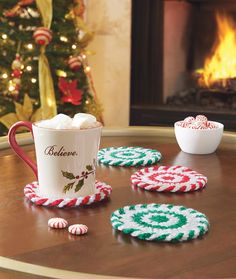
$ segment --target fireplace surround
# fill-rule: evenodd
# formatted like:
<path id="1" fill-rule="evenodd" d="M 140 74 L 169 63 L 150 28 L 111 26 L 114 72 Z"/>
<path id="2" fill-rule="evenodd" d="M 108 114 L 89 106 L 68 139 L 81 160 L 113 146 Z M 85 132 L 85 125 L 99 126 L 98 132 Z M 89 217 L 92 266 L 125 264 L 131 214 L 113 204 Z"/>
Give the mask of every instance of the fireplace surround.
<path id="1" fill-rule="evenodd" d="M 131 89 L 130 112 L 130 125 L 140 125 L 153 126 L 157 125 L 170 126 L 176 121 L 184 118 L 189 115 L 205 114 L 211 120 L 222 122 L 227 130 L 236 130 L 236 79 L 230 79 L 230 87 L 224 88 L 201 88 L 196 85 L 196 81 L 193 77 L 193 73 L 204 65 L 204 61 L 211 51 L 216 40 L 217 32 L 217 23 L 215 17 L 217 11 L 223 12 L 236 21 L 236 2 L 232 1 L 225 1 L 217 0 L 213 1 L 201 0 L 150 0 L 146 1 L 138 0 L 133 0 L 132 7 L 132 40 L 131 63 Z"/>

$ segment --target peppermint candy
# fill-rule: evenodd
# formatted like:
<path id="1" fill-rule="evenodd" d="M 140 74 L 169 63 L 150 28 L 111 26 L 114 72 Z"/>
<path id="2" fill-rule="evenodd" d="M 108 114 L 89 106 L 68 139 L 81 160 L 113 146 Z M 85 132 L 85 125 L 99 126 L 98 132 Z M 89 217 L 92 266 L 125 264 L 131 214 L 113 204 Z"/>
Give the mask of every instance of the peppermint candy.
<path id="1" fill-rule="evenodd" d="M 208 120 L 206 116 L 202 115 L 198 115 L 195 117 L 196 121 L 204 122 L 207 122 Z"/>
<path id="2" fill-rule="evenodd" d="M 155 167 L 144 168 L 136 172 L 131 176 L 131 180 L 132 184 L 146 190 L 152 191 L 163 192 L 186 192 L 195 191 L 201 189 L 206 185 L 207 181 L 207 177 L 189 168 L 181 166 L 153 166 Z"/>
<path id="3" fill-rule="evenodd" d="M 161 158 L 162 156 L 160 152 L 156 150 L 146 148 L 138 147 L 109 147 L 111 148 L 106 148 L 99 150 L 98 155 L 98 161 L 103 164 L 105 165 L 120 166 L 142 166 L 154 164 L 158 162 Z"/>
<path id="4" fill-rule="evenodd" d="M 195 118 L 191 116 L 185 118 L 184 120 L 176 122 L 176 126 L 180 126 L 186 128 L 199 130 L 208 129 L 214 129 L 218 128 L 217 124 L 215 122 L 209 121 L 208 120 L 206 116 L 202 115 L 197 115 L 196 118 Z"/>
<path id="5" fill-rule="evenodd" d="M 51 228 L 59 229 L 66 228 L 68 226 L 68 222 L 65 219 L 56 217 L 57 218 L 52 218 L 48 220 L 48 226 Z"/>
<path id="6" fill-rule="evenodd" d="M 186 117 L 183 122 L 186 123 L 191 123 L 195 121 L 195 118 L 191 116 L 187 117 Z"/>
<path id="7" fill-rule="evenodd" d="M 82 235 L 87 233 L 88 231 L 88 227 L 86 225 L 82 224 L 75 224 L 68 227 L 68 232 L 75 235 Z"/>
<path id="8" fill-rule="evenodd" d="M 157 204 L 154 203 L 150 204 L 143 204 L 131 205 L 120 208 L 112 213 L 110 220 L 113 228 L 124 233 L 143 240 L 152 241 L 178 242 L 192 240 L 205 234 L 209 228 L 209 222 L 207 218 L 204 214 L 193 209 L 182 206 L 178 206 L 170 204 Z"/>

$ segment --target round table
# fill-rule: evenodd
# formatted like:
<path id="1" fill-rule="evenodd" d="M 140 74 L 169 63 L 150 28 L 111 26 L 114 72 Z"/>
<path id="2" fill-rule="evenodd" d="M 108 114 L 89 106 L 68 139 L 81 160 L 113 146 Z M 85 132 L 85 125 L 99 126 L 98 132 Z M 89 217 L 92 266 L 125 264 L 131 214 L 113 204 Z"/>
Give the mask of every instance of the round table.
<path id="1" fill-rule="evenodd" d="M 31 278 L 43 278 L 47 276 L 53 278 L 83 278 L 112 278 L 112 276 L 146 278 L 177 278 L 232 277 L 236 276 L 236 220 L 235 216 L 236 208 L 236 133 L 225 133 L 221 144 L 215 153 L 208 155 L 192 155 L 181 152 L 176 142 L 172 128 L 146 128 L 139 127 L 123 129 L 105 129 L 101 141 L 101 147 L 117 146 L 137 146 L 156 149 L 162 153 L 161 165 L 181 165 L 192 168 L 208 177 L 208 182 L 206 188 L 200 191 L 188 193 L 160 193 L 131 188 L 130 177 L 139 167 L 109 167 L 101 165 L 97 167 L 97 179 L 103 181 L 112 186 L 113 190 L 111 198 L 103 202 L 79 208 L 60 209 L 37 206 L 26 200 L 23 195 L 23 186 L 35 180 L 33 173 L 9 148 L 0 150 L 0 162 L 1 166 L 0 179 L 0 224 L 0 265 L 1 269 L 0 274 L 4 274 L 5 278 L 24 278 L 24 272 L 30 273 Z M 211 224 L 209 232 L 201 239 L 179 243 L 168 243 L 146 242 L 113 230 L 110 223 L 110 216 L 113 211 L 126 205 L 140 203 L 169 203 L 193 208 L 207 215 Z M 48 230 L 47 222 L 50 217 L 61 217 L 67 219 L 70 224 L 79 223 L 86 224 L 89 228 L 89 234 L 82 236 L 72 236 L 65 230 Z M 30 144 L 24 147 L 30 157 L 34 158 L 34 146 Z"/>

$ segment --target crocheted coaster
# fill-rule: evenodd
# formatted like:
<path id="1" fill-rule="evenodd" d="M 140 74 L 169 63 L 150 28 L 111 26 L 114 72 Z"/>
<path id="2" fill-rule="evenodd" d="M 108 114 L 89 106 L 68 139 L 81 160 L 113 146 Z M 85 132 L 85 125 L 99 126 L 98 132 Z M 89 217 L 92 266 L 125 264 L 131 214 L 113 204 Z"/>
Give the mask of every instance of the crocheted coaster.
<path id="1" fill-rule="evenodd" d="M 106 148 L 99 150 L 98 155 L 98 161 L 103 164 L 105 165 L 120 166 L 143 166 L 150 165 L 156 163 L 160 160 L 162 156 L 160 152 L 156 150 L 139 147 L 109 147 L 111 148 Z"/>
<path id="2" fill-rule="evenodd" d="M 190 240 L 203 235 L 209 230 L 209 223 L 207 217 L 203 214 L 191 208 L 187 208 L 183 206 L 177 206 L 169 204 L 157 204 L 153 203 L 151 204 L 142 204 L 126 206 L 113 212 L 111 216 L 111 223 L 113 228 L 140 239 L 150 241 L 155 241 L 176 242 Z"/>
<path id="3" fill-rule="evenodd" d="M 40 196 L 39 191 L 39 186 L 37 181 L 29 184 L 25 186 L 24 190 L 24 194 L 26 198 L 37 205 L 40 205 L 50 207 L 57 207 L 62 208 L 67 207 L 73 207 L 92 204 L 93 203 L 101 201 L 110 196 L 112 190 L 111 186 L 106 184 L 103 182 L 96 181 L 95 186 L 95 194 L 77 198 L 61 198 L 57 199 L 53 198 L 49 198 Z"/>
<path id="4" fill-rule="evenodd" d="M 201 189 L 205 186 L 207 182 L 207 178 L 201 174 L 189 168 L 181 166 L 155 166 L 153 167 L 145 168 L 138 171 L 131 176 L 131 180 L 132 184 L 146 190 L 162 192 L 186 192 L 193 191 Z"/>

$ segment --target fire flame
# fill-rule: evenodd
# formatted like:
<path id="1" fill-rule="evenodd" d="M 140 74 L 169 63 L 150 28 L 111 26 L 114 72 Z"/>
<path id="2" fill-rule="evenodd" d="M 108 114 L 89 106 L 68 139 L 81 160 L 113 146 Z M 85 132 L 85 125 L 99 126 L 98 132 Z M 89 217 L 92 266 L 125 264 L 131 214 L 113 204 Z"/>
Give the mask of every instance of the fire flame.
<path id="1" fill-rule="evenodd" d="M 200 86 L 207 87 L 211 87 L 216 84 L 225 87 L 227 86 L 229 79 L 236 77 L 236 31 L 235 24 L 232 18 L 223 13 L 216 13 L 217 29 L 217 39 L 214 45 L 212 50 L 212 54 L 207 57 L 204 63 L 204 68 L 198 71 L 200 77 L 198 81 Z"/>

